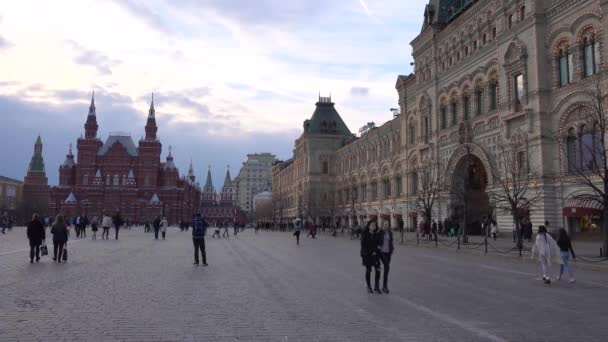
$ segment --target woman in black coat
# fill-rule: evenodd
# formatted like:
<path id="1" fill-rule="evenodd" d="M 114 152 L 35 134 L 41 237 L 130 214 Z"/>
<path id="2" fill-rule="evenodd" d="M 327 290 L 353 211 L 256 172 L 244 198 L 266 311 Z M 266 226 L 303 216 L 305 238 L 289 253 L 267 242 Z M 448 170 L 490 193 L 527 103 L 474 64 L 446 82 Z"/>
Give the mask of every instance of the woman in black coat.
<path id="1" fill-rule="evenodd" d="M 54 255 L 53 260 L 60 263 L 63 255 L 65 245 L 68 240 L 68 229 L 65 223 L 63 215 L 57 215 L 54 223 L 51 229 L 51 233 L 53 234 Z"/>
<path id="2" fill-rule="evenodd" d="M 379 240 L 380 236 L 376 221 L 370 221 L 365 229 L 363 230 L 361 240 L 361 255 L 363 264 L 366 269 L 365 278 L 367 286 L 368 292 L 371 293 L 375 292 L 381 294 L 382 292 L 379 287 L 380 269 L 380 261 Z M 370 278 L 372 266 L 375 270 L 375 286 L 373 291 L 371 287 Z"/>
<path id="3" fill-rule="evenodd" d="M 45 238 L 45 230 L 44 226 L 40 220 L 38 214 L 34 212 L 31 222 L 28 223 L 26 231 L 30 246 L 30 263 L 33 263 L 35 255 L 37 263 L 40 259 L 40 246 Z"/>

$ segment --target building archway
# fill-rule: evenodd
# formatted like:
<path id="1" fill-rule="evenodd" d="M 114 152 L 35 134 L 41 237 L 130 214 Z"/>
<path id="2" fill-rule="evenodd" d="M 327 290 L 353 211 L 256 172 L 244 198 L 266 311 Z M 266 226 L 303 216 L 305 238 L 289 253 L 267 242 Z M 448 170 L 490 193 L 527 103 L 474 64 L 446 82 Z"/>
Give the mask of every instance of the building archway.
<path id="1" fill-rule="evenodd" d="M 486 191 L 488 186 L 489 178 L 488 170 L 481 159 L 474 154 L 468 153 L 461 157 L 456 163 L 451 176 L 450 199 L 450 216 L 452 220 L 458 223 L 460 227 L 466 229 L 466 234 L 481 234 L 483 217 L 488 215 L 492 215 L 493 209 L 490 203 L 489 195 Z"/>

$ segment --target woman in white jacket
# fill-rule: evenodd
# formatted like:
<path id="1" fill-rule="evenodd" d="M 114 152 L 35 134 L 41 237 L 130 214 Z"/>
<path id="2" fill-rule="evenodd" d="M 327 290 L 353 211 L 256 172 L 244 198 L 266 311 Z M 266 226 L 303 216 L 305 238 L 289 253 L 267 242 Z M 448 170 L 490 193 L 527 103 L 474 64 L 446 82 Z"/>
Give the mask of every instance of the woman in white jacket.
<path id="1" fill-rule="evenodd" d="M 549 268 L 552 261 L 558 264 L 562 263 L 558 246 L 554 239 L 548 234 L 545 226 L 541 225 L 539 227 L 535 242 L 532 251 L 532 258 L 534 258 L 537 254 L 540 262 L 543 275 L 543 281 L 547 284 L 551 283 L 549 276 Z"/>
<path id="2" fill-rule="evenodd" d="M 160 227 L 162 234 L 162 239 L 164 240 L 166 236 L 166 232 L 168 227 L 168 222 L 166 218 L 167 217 L 163 217 L 162 221 L 161 222 L 161 227 Z"/>

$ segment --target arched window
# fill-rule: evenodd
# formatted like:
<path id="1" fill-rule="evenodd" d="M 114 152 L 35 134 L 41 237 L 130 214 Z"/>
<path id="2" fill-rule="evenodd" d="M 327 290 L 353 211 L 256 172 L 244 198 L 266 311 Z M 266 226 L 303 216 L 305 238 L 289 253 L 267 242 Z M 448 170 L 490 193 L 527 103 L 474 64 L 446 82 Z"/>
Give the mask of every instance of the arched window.
<path id="1" fill-rule="evenodd" d="M 476 115 L 478 116 L 482 114 L 483 110 L 483 105 L 482 101 L 483 97 L 483 92 L 481 87 L 477 87 L 474 94 L 475 98 L 476 110 Z"/>
<path id="2" fill-rule="evenodd" d="M 83 182 L 82 180 L 83 185 L 88 185 L 88 174 L 84 174 L 86 175 L 83 175 Z"/>
<path id="3" fill-rule="evenodd" d="M 126 185 L 126 175 L 123 174 L 122 177 L 122 185 Z"/>
<path id="4" fill-rule="evenodd" d="M 567 47 L 563 47 L 565 48 L 560 49 L 558 56 L 558 68 L 559 82 L 560 86 L 564 86 L 570 84 L 573 78 L 573 69 L 574 71 L 573 62 L 573 57 L 568 51 Z"/>
<path id="5" fill-rule="evenodd" d="M 583 43 L 583 51 L 584 76 L 587 77 L 591 76 L 595 74 L 599 71 L 600 61 L 600 52 L 598 43 L 591 39 L 585 39 Z"/>
<path id="6" fill-rule="evenodd" d="M 580 132 L 581 133 L 580 140 L 580 152 L 582 165 L 581 166 L 583 170 L 588 170 L 592 169 L 594 161 L 594 153 L 593 149 L 594 145 L 593 140 L 594 142 L 594 135 L 592 130 L 585 125 L 582 125 Z"/>
<path id="7" fill-rule="evenodd" d="M 491 80 L 489 84 L 489 88 L 490 106 L 490 111 L 496 110 L 497 108 L 498 100 L 497 95 L 498 97 L 498 82 L 495 80 Z"/>
<path id="8" fill-rule="evenodd" d="M 495 40 L 497 35 L 497 31 L 496 27 L 493 27 L 492 30 L 492 40 Z"/>
<path id="9" fill-rule="evenodd" d="M 144 185 L 146 186 L 150 186 L 150 175 L 145 175 L 144 180 Z"/>
<path id="10" fill-rule="evenodd" d="M 453 100 L 451 104 L 451 125 L 454 126 L 457 124 L 457 104 L 455 100 Z"/>
<path id="11" fill-rule="evenodd" d="M 384 193 L 384 199 L 387 199 L 391 197 L 391 187 L 390 180 L 387 178 L 386 177 L 383 181 Z"/>
<path id="12" fill-rule="evenodd" d="M 410 144 L 414 144 L 415 140 L 415 127 L 413 123 L 410 123 L 409 127 L 408 128 L 408 140 Z"/>
<path id="13" fill-rule="evenodd" d="M 115 174 L 113 180 L 113 185 L 115 186 L 119 186 L 120 179 L 119 175 Z"/>
<path id="14" fill-rule="evenodd" d="M 513 14 L 509 14 L 507 17 L 507 28 L 510 29 L 512 28 L 513 22 Z"/>
<path id="15" fill-rule="evenodd" d="M 401 196 L 402 192 L 402 180 L 401 175 L 397 175 L 395 179 L 396 185 L 396 194 L 397 196 Z"/>
<path id="16" fill-rule="evenodd" d="M 323 161 L 322 168 L 323 175 L 324 174 L 328 174 L 328 163 L 327 161 Z"/>
<path id="17" fill-rule="evenodd" d="M 463 114 L 464 120 L 468 120 L 469 119 L 470 109 L 470 96 L 467 94 L 466 93 L 463 97 Z"/>
<path id="18" fill-rule="evenodd" d="M 376 202 L 378 193 L 377 181 L 373 180 L 371 184 L 371 200 Z"/>
<path id="19" fill-rule="evenodd" d="M 441 129 L 445 129 L 447 126 L 447 108 L 444 106 L 443 105 L 440 109 L 440 127 Z"/>
<path id="20" fill-rule="evenodd" d="M 413 195 L 417 193 L 418 189 L 418 176 L 416 172 L 412 172 L 411 174 L 410 183 L 410 195 Z"/>
<path id="21" fill-rule="evenodd" d="M 577 139 L 576 134 L 574 128 L 569 128 L 568 135 L 566 139 L 566 154 L 567 159 L 568 173 L 573 173 L 576 169 L 576 145 Z"/>
<path id="22" fill-rule="evenodd" d="M 521 6 L 520 9 L 520 14 L 519 12 L 520 20 L 524 20 L 525 18 L 525 6 Z"/>

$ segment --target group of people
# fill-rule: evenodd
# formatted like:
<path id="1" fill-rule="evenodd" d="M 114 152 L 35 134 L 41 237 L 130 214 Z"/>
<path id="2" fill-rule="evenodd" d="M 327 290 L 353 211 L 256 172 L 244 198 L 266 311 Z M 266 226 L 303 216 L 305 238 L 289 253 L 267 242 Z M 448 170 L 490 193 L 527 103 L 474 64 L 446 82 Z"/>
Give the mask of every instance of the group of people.
<path id="1" fill-rule="evenodd" d="M 568 274 L 570 283 L 575 283 L 575 279 L 569 265 L 570 254 L 574 260 L 576 256 L 572 247 L 571 240 L 566 230 L 562 228 L 559 230 L 557 242 L 549 233 L 546 226 L 542 225 L 538 227 L 538 232 L 532 250 L 532 258 L 537 257 L 540 263 L 542 272 L 542 279 L 544 283 L 551 284 L 550 274 L 550 267 L 552 263 L 560 264 L 560 270 L 557 276 L 557 280 L 561 280 L 564 273 Z"/>
<path id="2" fill-rule="evenodd" d="M 30 263 L 39 262 L 40 260 L 41 247 L 45 249 L 46 231 L 44 223 L 36 213 L 32 215 L 32 220 L 28 223 L 26 231 L 30 246 Z M 66 246 L 69 238 L 69 229 L 62 215 L 57 215 L 52 225 L 50 233 L 53 235 L 53 261 L 61 262 L 62 260 L 67 262 L 67 250 Z"/>
<path id="3" fill-rule="evenodd" d="M 383 229 L 380 231 L 377 221 L 373 220 L 368 223 L 361 236 L 361 249 L 360 254 L 362 259 L 362 263 L 365 268 L 365 279 L 368 293 L 384 293 L 388 294 L 388 276 L 390 268 L 391 257 L 394 250 L 393 235 L 388 222 L 385 222 Z M 371 287 L 370 279 L 372 268 L 374 269 L 374 273 L 375 279 L 374 284 L 374 288 Z M 383 270 L 383 285 L 381 290 L 379 284 L 381 269 L 381 263 Z"/>

